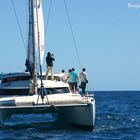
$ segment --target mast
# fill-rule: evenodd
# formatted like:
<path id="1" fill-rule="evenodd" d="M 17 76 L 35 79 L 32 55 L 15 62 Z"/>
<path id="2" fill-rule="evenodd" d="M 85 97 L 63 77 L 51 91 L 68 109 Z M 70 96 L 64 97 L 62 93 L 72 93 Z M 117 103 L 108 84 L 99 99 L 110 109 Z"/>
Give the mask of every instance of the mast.
<path id="1" fill-rule="evenodd" d="M 37 85 L 38 87 L 37 82 L 37 63 L 36 54 L 36 50 L 37 46 L 36 48 L 37 43 L 35 39 L 36 32 L 35 31 L 35 27 L 37 23 L 36 22 L 35 16 L 36 12 L 35 13 L 36 7 L 36 0 L 29 0 L 29 12 L 31 9 L 31 13 L 32 25 L 32 39 L 33 47 L 32 45 L 33 49 L 33 83 L 34 93 L 37 94 Z"/>
<path id="2" fill-rule="evenodd" d="M 29 0 L 29 25 L 28 42 L 27 52 L 26 65 L 27 69 L 30 73 L 33 80 L 33 82 L 31 83 L 33 91 L 31 89 L 31 93 L 33 93 L 37 94 L 38 82 L 37 76 L 38 70 L 38 65 L 40 69 L 41 81 L 41 87 L 43 87 L 42 74 L 42 66 L 44 54 L 44 23 L 43 16 L 42 5 L 41 0 Z M 39 63 L 38 61 L 39 59 Z"/>
<path id="3" fill-rule="evenodd" d="M 41 61 L 42 63 L 41 58 L 41 54 L 40 56 L 41 52 L 40 40 L 40 36 L 39 23 L 38 10 L 38 4 L 36 0 L 36 13 L 37 17 L 36 15 L 37 27 L 37 38 L 38 44 L 38 48 L 39 52 L 38 50 L 39 54 L 39 65 L 40 73 L 41 83 L 41 87 L 43 87 L 42 74 L 42 65 Z M 41 2 L 40 0 L 39 2 Z M 40 6 L 40 3 L 39 4 Z"/>
<path id="4" fill-rule="evenodd" d="M 40 74 L 41 86 L 38 94 L 41 96 L 42 102 L 44 101 L 44 97 L 46 94 L 46 89 L 44 87 L 43 82 L 42 71 L 42 67 L 44 52 L 44 27 L 43 18 L 42 7 L 41 0 L 37 1 L 36 2 L 36 13 L 37 29 L 37 38 L 39 57 L 39 66 Z"/>

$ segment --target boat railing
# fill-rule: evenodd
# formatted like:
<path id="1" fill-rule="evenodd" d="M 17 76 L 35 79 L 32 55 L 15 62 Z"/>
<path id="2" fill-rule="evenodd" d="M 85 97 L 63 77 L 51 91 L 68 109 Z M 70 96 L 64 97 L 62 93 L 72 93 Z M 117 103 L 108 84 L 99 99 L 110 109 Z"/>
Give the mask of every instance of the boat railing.
<path id="1" fill-rule="evenodd" d="M 88 97 L 94 97 L 94 91 L 86 91 L 86 92 L 85 96 Z"/>

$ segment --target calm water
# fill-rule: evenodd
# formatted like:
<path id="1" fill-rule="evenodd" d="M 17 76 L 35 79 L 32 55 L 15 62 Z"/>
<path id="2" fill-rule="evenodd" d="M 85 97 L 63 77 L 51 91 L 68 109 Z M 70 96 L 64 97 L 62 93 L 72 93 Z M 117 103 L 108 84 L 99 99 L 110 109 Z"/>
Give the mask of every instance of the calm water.
<path id="1" fill-rule="evenodd" d="M 50 115 L 27 115 L 29 116 L 24 115 L 14 116 L 6 122 L 5 126 L 1 127 L 0 128 L 0 140 L 2 139 L 21 140 L 57 140 L 78 140 L 76 139 L 85 140 L 93 140 L 91 139 L 100 140 L 140 140 L 140 92 L 132 91 L 127 91 L 105 92 L 101 92 L 97 91 L 99 92 L 95 92 L 96 104 L 96 119 L 95 128 L 93 131 L 81 130 L 72 127 L 66 124 L 61 124 L 56 121 L 54 122 L 55 118 Z M 81 116 L 76 116 L 79 117 Z"/>

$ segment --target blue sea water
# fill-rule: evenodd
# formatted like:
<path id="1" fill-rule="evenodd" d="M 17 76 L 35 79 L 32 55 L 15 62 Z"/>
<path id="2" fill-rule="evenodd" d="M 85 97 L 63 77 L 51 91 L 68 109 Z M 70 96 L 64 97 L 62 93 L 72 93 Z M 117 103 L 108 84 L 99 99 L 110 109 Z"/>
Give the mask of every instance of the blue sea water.
<path id="1" fill-rule="evenodd" d="M 57 119 L 50 115 L 52 114 L 44 115 L 20 115 L 14 116 L 8 120 L 5 124 L 5 125 L 0 127 L 0 140 L 56 140 L 78 140 L 76 139 L 83 140 L 140 140 L 140 91 L 97 91 L 95 92 L 96 106 L 96 118 L 95 127 L 93 131 L 85 130 L 78 129 L 71 126 L 54 121 L 55 119 Z M 81 116 L 76 116 L 79 117 Z"/>

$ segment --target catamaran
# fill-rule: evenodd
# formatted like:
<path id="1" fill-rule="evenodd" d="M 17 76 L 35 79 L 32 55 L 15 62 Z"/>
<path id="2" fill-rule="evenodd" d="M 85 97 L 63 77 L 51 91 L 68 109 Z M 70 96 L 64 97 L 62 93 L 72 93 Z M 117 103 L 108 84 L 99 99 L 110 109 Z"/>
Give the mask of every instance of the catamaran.
<path id="1" fill-rule="evenodd" d="M 10 116 L 14 114 L 28 114 L 51 113 L 57 113 L 61 116 L 70 124 L 77 126 L 82 126 L 85 128 L 93 129 L 95 120 L 95 101 L 94 97 L 88 96 L 82 97 L 78 92 L 74 94 L 70 90 L 68 84 L 64 82 L 59 74 L 54 74 L 54 79 L 56 80 L 52 80 L 49 76 L 47 81 L 42 73 L 42 65 L 44 53 L 44 24 L 43 17 L 42 4 L 41 0 L 29 0 L 29 27 L 27 52 L 26 65 L 27 69 L 29 73 L 23 72 L 25 73 L 18 73 L 0 74 L 0 120 L 1 124 L 4 123 L 5 119 Z M 39 68 L 39 73 L 38 71 Z"/>

